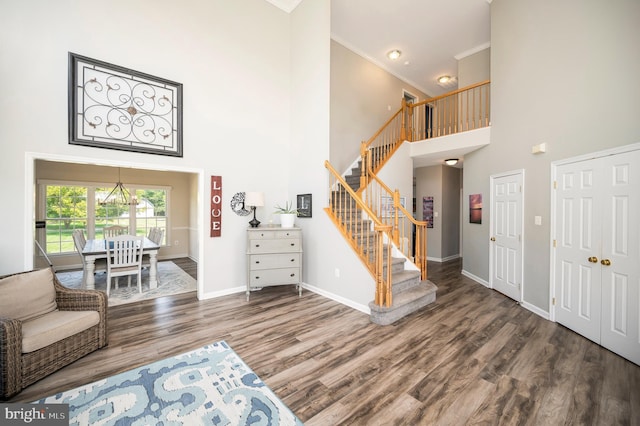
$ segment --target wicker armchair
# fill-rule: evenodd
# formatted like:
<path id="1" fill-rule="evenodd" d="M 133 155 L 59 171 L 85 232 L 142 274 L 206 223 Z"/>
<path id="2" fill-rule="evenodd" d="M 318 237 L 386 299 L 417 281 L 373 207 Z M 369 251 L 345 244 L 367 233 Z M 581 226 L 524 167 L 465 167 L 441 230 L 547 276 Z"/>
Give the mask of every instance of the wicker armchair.
<path id="1" fill-rule="evenodd" d="M 0 277 L 0 399 L 6 399 L 18 393 L 24 388 L 93 351 L 105 346 L 107 342 L 107 297 L 103 292 L 94 290 L 74 290 L 63 287 L 57 279 L 52 269 L 46 270 L 24 272 Z M 33 291 L 29 289 L 31 277 L 39 280 L 39 286 L 53 298 L 49 304 L 48 313 L 35 312 L 30 318 L 17 319 L 16 312 L 23 313 L 23 308 L 15 306 L 16 288 L 23 292 L 17 296 L 18 300 L 25 299 L 33 306 Z M 78 315 L 88 315 L 96 324 L 69 336 L 50 343 L 46 341 L 57 333 L 46 328 L 58 325 L 63 331 L 59 332 L 63 337 L 66 329 L 87 327 L 79 323 L 80 319 L 74 324 L 69 324 Z M 10 297 L 14 297 L 14 303 L 9 302 Z M 38 327 L 32 327 L 36 322 Z M 46 343 L 44 347 L 38 347 Z"/>

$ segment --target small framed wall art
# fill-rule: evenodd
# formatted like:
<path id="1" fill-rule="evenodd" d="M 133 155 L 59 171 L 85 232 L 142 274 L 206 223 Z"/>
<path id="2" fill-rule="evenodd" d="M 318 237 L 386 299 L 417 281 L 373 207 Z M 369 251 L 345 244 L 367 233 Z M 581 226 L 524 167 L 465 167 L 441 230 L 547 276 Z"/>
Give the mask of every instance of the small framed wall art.
<path id="1" fill-rule="evenodd" d="M 482 194 L 470 194 L 469 197 L 469 219 L 470 223 L 477 224 L 482 224 Z"/>
<path id="2" fill-rule="evenodd" d="M 69 144 L 179 157 L 183 157 L 182 134 L 182 84 L 79 55 L 69 52 L 69 80 L 68 84 L 69 118 Z"/>
<path id="3" fill-rule="evenodd" d="M 312 218 L 312 194 L 297 194 L 297 205 L 298 217 L 303 218 Z"/>

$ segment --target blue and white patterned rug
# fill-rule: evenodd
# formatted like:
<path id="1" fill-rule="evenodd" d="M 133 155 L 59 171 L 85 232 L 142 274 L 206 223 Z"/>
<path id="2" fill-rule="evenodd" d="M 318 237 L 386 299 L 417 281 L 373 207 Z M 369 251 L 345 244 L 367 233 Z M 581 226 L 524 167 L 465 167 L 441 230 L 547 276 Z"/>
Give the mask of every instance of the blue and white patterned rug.
<path id="1" fill-rule="evenodd" d="M 109 299 L 109 306 L 113 306 L 166 296 L 168 295 L 188 292 L 197 290 L 197 284 L 195 279 L 194 279 L 174 263 L 170 261 L 162 261 L 157 264 L 158 271 L 157 275 L 160 282 L 157 288 L 149 290 L 149 272 L 148 268 L 143 269 L 142 274 L 142 293 L 138 293 L 137 286 L 137 276 L 132 277 L 131 287 L 127 286 L 127 277 L 120 277 L 119 284 L 119 288 L 115 290 L 115 284 L 112 282 Z M 61 283 L 68 288 L 83 288 L 82 279 L 82 271 L 57 271 L 56 275 Z M 106 272 L 100 272 L 95 275 L 95 288 L 106 292 Z"/>
<path id="2" fill-rule="evenodd" d="M 42 399 L 33 403 L 62 403 L 69 404 L 70 425 L 229 425 L 302 425 L 302 423 L 223 340 L 190 352 L 160 361 L 83 386 Z"/>

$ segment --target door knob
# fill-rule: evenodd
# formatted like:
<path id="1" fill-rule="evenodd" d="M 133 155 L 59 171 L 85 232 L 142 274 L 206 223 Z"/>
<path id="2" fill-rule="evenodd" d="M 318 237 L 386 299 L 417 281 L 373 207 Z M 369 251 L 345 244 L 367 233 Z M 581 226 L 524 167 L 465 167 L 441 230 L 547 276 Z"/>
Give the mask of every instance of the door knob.
<path id="1" fill-rule="evenodd" d="M 602 261 L 601 259 L 601 264 L 607 266 L 611 265 L 611 261 L 608 259 L 603 259 Z"/>
<path id="2" fill-rule="evenodd" d="M 492 241 L 496 241 L 495 237 L 491 237 L 490 240 Z"/>
<path id="3" fill-rule="evenodd" d="M 598 261 L 597 257 L 593 256 L 588 258 L 588 261 L 592 263 L 597 263 Z"/>

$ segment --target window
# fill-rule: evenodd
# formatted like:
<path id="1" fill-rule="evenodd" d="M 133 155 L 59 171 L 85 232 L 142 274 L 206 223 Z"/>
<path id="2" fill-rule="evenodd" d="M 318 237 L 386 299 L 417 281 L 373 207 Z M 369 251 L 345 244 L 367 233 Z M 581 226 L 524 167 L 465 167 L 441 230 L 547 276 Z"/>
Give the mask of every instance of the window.
<path id="1" fill-rule="evenodd" d="M 137 206 L 135 206 L 136 215 L 135 216 L 135 223 L 136 235 L 143 236 L 149 235 L 149 229 L 153 227 L 158 227 L 164 230 L 163 239 L 166 239 L 167 217 L 166 211 L 167 199 L 167 190 L 163 189 L 137 189 L 135 192 L 138 202 Z M 161 241 L 160 245 L 164 245 L 166 241 Z"/>
<path id="2" fill-rule="evenodd" d="M 112 188 L 103 186 L 77 185 L 66 183 L 46 183 L 42 187 L 46 197 L 46 210 L 45 214 L 46 226 L 45 241 L 40 241 L 48 254 L 67 254 L 76 251 L 71 233 L 76 229 L 83 229 L 88 239 L 103 238 L 103 228 L 107 226 L 118 225 L 127 227 L 130 231 L 135 229 L 135 234 L 141 236 L 147 236 L 151 227 L 158 227 L 164 230 L 163 245 L 167 239 L 167 225 L 168 221 L 167 210 L 169 190 L 165 188 L 146 188 L 127 185 L 127 189 L 136 195 L 138 201 L 137 205 L 126 206 L 101 205 L 98 201 L 105 198 Z"/>
<path id="3" fill-rule="evenodd" d="M 95 200 L 94 209 L 95 213 L 94 232 L 94 238 L 103 238 L 103 227 L 112 226 L 116 225 L 123 226 L 129 229 L 129 222 L 130 208 L 135 206 L 117 205 L 101 205 L 100 201 L 105 199 L 111 191 L 113 187 L 100 187 L 95 189 Z"/>
<path id="4" fill-rule="evenodd" d="M 87 187 L 72 186 L 51 185 L 46 187 L 46 214 L 45 218 L 46 224 L 46 249 L 47 253 L 62 253 L 74 251 L 74 244 L 72 236 L 73 229 L 85 229 L 87 221 Z"/>

